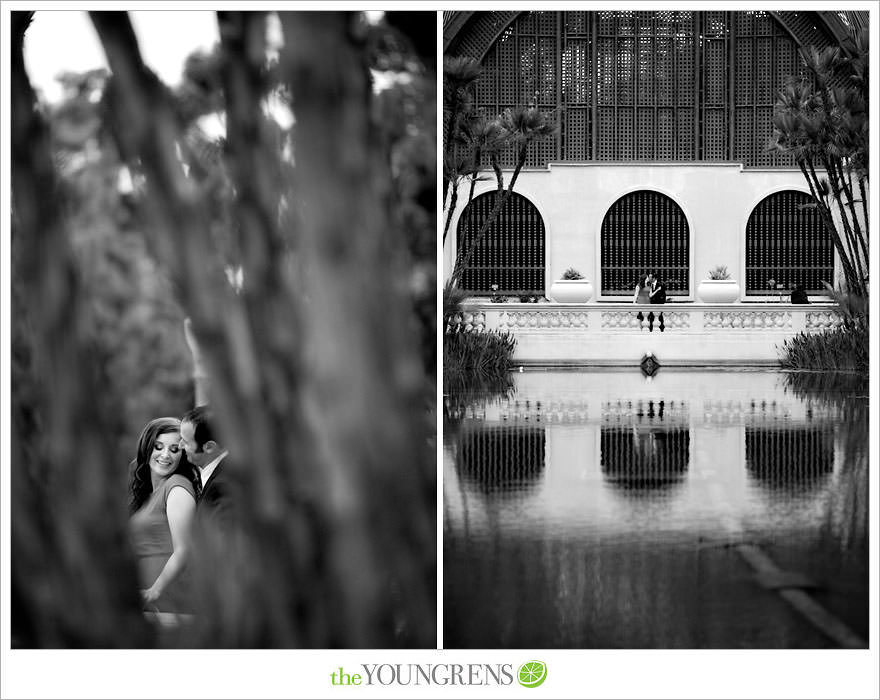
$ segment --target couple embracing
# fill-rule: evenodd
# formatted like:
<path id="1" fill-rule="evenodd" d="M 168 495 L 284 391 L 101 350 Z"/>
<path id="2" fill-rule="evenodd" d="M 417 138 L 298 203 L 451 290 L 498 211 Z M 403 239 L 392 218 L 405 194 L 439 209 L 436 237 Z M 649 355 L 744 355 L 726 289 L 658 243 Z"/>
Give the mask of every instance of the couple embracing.
<path id="1" fill-rule="evenodd" d="M 666 302 L 666 286 L 660 281 L 658 277 L 652 274 L 649 274 L 638 279 L 634 294 L 633 302 L 637 304 L 662 304 Z"/>
<path id="2" fill-rule="evenodd" d="M 151 420 L 143 430 L 138 441 L 136 457 L 132 464 L 130 483 L 130 538 L 138 561 L 139 581 L 145 610 L 156 612 L 189 613 L 194 609 L 191 573 L 194 545 L 208 530 L 220 527 L 230 506 L 229 482 L 223 466 L 228 453 L 216 434 L 211 413 L 207 406 L 198 406 L 180 418 L 164 417 Z"/>

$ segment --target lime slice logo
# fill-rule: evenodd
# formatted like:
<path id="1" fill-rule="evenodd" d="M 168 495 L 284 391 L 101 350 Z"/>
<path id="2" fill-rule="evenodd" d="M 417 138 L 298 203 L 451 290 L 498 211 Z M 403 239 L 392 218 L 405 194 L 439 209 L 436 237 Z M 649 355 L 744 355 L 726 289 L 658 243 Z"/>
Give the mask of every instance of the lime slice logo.
<path id="1" fill-rule="evenodd" d="M 545 663 L 541 661 L 533 660 L 521 665 L 518 670 L 518 681 L 523 687 L 530 688 L 534 688 L 539 686 L 545 681 L 547 674 L 547 668 Z"/>

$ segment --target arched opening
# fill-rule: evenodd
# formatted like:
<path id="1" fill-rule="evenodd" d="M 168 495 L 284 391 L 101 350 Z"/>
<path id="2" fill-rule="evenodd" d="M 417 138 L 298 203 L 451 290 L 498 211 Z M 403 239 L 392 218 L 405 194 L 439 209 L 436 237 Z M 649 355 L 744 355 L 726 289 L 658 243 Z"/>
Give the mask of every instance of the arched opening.
<path id="1" fill-rule="evenodd" d="M 770 195 L 762 200 L 751 213 L 746 228 L 746 296 L 766 295 L 800 286 L 809 294 L 825 293 L 824 281 L 833 284 L 834 262 L 833 244 L 824 227 L 817 209 L 811 206 L 813 199 L 804 192 L 785 190 Z"/>
<path id="2" fill-rule="evenodd" d="M 545 227 L 540 213 L 528 199 L 513 192 L 499 214 L 477 247 L 461 279 L 461 289 L 476 293 L 496 292 L 502 294 L 543 295 L 545 291 Z M 460 254 L 469 249 L 496 203 L 496 191 L 476 196 L 460 216 L 457 229 L 457 243 Z"/>
<path id="3" fill-rule="evenodd" d="M 690 274 L 689 265 L 689 226 L 683 211 L 670 197 L 656 191 L 640 190 L 622 196 L 610 207 L 603 220 L 601 232 L 601 293 L 605 296 L 632 296 L 637 280 L 646 274 L 653 273 L 663 281 L 669 295 L 688 295 Z"/>

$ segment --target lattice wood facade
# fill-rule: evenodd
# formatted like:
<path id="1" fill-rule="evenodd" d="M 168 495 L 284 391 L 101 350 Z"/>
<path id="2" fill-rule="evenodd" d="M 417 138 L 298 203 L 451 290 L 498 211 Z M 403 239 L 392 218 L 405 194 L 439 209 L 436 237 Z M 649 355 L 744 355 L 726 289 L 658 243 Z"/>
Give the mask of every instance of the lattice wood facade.
<path id="1" fill-rule="evenodd" d="M 477 36 L 462 35 L 455 48 L 464 55 L 477 53 L 487 36 L 500 33 L 482 58 L 484 72 L 475 89 L 476 107 L 491 117 L 520 104 L 535 105 L 560 127 L 557 137 L 532 146 L 526 166 L 541 167 L 552 161 L 579 162 L 603 161 L 742 162 L 748 167 L 792 167 L 791 158 L 767 151 L 775 95 L 789 77 L 803 77 L 806 73 L 794 39 L 769 12 L 695 11 L 569 11 L 563 12 L 485 13 L 488 17 L 470 28 Z M 504 166 L 513 166 L 513 151 L 504 154 Z"/>
<path id="2" fill-rule="evenodd" d="M 805 193 L 796 191 L 781 191 L 768 196 L 755 207 L 749 218 L 746 230 L 746 295 L 761 295 L 774 293 L 778 284 L 780 289 L 790 290 L 799 284 L 809 293 L 822 295 L 826 292 L 823 281 L 833 285 L 834 261 L 834 249 L 816 208 L 811 206 L 812 198 Z M 776 284 L 771 287 L 770 279 Z"/>

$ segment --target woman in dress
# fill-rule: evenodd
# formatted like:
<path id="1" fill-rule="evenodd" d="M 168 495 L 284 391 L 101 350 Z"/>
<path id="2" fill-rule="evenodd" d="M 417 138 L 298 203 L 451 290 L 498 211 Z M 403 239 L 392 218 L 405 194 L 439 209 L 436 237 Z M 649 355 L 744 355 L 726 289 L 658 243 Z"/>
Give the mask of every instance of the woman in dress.
<path id="1" fill-rule="evenodd" d="M 130 526 L 133 545 L 138 561 L 140 581 L 145 608 L 165 612 L 184 612 L 191 609 L 185 570 L 190 545 L 191 529 L 196 507 L 195 469 L 187 460 L 180 442 L 180 421 L 172 416 L 151 420 L 140 434 L 130 482 Z"/>
<path id="2" fill-rule="evenodd" d="M 634 291 L 633 303 L 640 304 L 646 304 L 650 303 L 650 298 L 651 278 L 649 274 L 643 277 L 640 277 Z"/>

